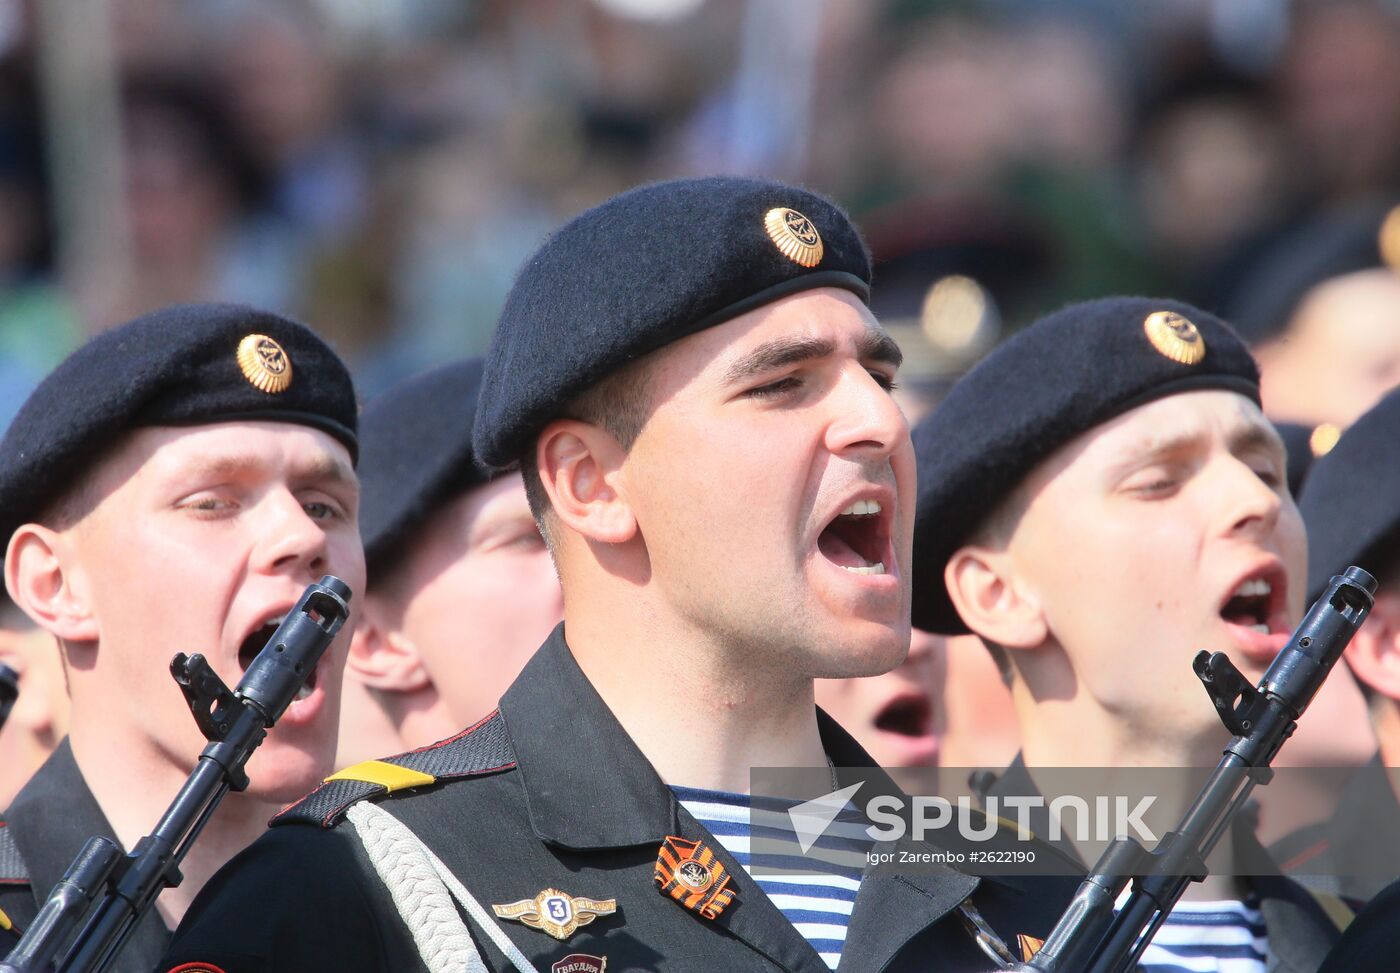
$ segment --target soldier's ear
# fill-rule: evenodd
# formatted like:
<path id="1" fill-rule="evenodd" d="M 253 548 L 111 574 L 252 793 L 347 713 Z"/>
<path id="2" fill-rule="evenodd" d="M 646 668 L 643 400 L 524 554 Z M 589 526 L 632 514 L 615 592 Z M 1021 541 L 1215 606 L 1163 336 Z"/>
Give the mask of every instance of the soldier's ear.
<path id="1" fill-rule="evenodd" d="M 945 566 L 944 579 L 951 601 L 966 625 L 977 635 L 998 645 L 1013 649 L 1032 649 L 1046 642 L 1048 626 L 1038 598 L 1015 573 L 1009 553 L 978 545 L 967 545 L 956 551 Z"/>
<path id="2" fill-rule="evenodd" d="M 385 692 L 410 693 L 430 688 L 432 681 L 415 644 L 392 624 L 391 615 L 384 604 L 372 594 L 366 594 L 361 600 L 346 662 L 347 675 L 368 687 Z"/>
<path id="3" fill-rule="evenodd" d="M 1393 700 L 1400 701 L 1400 593 L 1382 591 L 1377 596 L 1372 610 L 1364 625 L 1354 634 L 1345 652 L 1345 659 L 1356 677 L 1373 691 Z"/>
<path id="4" fill-rule="evenodd" d="M 97 642 L 99 634 L 99 626 L 67 538 L 63 534 L 38 524 L 22 525 L 12 536 L 5 556 L 5 583 L 11 598 L 35 623 L 65 643 Z"/>
<path id="5" fill-rule="evenodd" d="M 537 438 L 536 457 L 544 487 L 559 521 L 589 541 L 619 545 L 631 540 L 638 534 L 636 516 L 624 494 L 617 486 L 626 451 L 606 429 L 597 425 L 568 419 L 551 421 Z"/>

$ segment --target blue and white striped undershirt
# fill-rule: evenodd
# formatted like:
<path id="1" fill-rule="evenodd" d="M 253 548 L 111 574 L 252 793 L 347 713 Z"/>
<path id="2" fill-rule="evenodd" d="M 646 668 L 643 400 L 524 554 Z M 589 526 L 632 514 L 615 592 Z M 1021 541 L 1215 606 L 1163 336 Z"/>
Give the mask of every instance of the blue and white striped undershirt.
<path id="1" fill-rule="evenodd" d="M 848 806 L 805 855 L 800 850 L 787 811 L 797 803 L 727 792 L 673 786 L 677 799 L 695 819 L 707 828 L 819 954 L 830 970 L 837 969 L 868 851 L 873 844 L 864 831 L 867 824 Z M 761 841 L 756 854 L 753 848 L 754 839 Z"/>
<path id="2" fill-rule="evenodd" d="M 1256 900 L 1245 901 L 1181 901 L 1168 916 L 1142 957 L 1140 968 L 1144 973 L 1265 973 L 1268 955 L 1267 931 Z"/>
<path id="3" fill-rule="evenodd" d="M 865 831 L 867 824 L 848 806 L 805 855 L 799 849 L 787 811 L 796 803 L 732 793 L 673 786 L 677 799 L 728 851 L 816 951 L 831 971 L 837 969 L 871 841 Z M 1141 959 L 1141 973 L 1266 973 L 1268 955 L 1267 932 L 1256 900 L 1245 901 L 1180 901 L 1159 930 Z M 752 849 L 754 839 L 761 841 L 757 856 Z"/>

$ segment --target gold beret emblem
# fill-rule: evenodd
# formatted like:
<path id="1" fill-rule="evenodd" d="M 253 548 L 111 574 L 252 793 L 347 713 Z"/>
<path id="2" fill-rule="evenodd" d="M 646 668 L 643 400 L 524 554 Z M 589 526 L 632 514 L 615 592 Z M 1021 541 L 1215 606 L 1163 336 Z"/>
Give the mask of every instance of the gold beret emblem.
<path id="1" fill-rule="evenodd" d="M 1168 359 L 1186 365 L 1197 365 L 1205 357 L 1206 347 L 1203 338 L 1193 323 L 1177 313 L 1168 311 L 1157 311 L 1148 315 L 1143 325 L 1146 336 L 1156 350 Z"/>
<path id="2" fill-rule="evenodd" d="M 283 392 L 290 386 L 292 379 L 292 364 L 284 349 L 273 338 L 258 334 L 250 334 L 242 339 L 237 349 L 237 361 L 244 376 L 253 386 L 264 392 L 272 394 Z"/>
<path id="3" fill-rule="evenodd" d="M 1313 456 L 1319 458 L 1327 454 L 1334 448 L 1341 437 L 1342 431 L 1340 427 L 1332 423 L 1322 423 L 1314 428 L 1309 438 L 1309 446 Z"/>
<path id="4" fill-rule="evenodd" d="M 1379 232 L 1378 245 L 1383 262 L 1393 270 L 1400 271 L 1400 206 L 1396 206 L 1389 211 L 1382 224 Z"/>
<path id="5" fill-rule="evenodd" d="M 824 253 L 824 244 L 814 224 L 798 211 L 783 207 L 775 207 L 767 212 L 764 219 L 765 228 L 770 239 L 785 256 L 803 267 L 814 267 L 822 260 Z"/>

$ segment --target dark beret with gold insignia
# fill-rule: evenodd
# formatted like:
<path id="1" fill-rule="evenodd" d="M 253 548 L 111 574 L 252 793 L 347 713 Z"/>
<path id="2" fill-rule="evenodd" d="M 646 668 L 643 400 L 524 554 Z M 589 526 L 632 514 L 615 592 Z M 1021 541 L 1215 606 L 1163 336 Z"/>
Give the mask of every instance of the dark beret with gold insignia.
<path id="1" fill-rule="evenodd" d="M 930 631 L 954 634 L 968 631 L 950 601 L 943 579 L 945 564 L 1039 463 L 1080 434 L 1136 407 L 1172 394 L 1203 389 L 1231 389 L 1259 403 L 1258 371 L 1255 362 L 1238 336 L 1214 315 L 1178 301 L 1115 296 L 1073 305 L 1040 319 L 1003 343 L 953 386 L 948 395 L 914 431 L 919 488 L 915 529 L 914 626 Z"/>
<path id="2" fill-rule="evenodd" d="M 1314 288 L 1331 279 L 1374 268 L 1389 267 L 1400 270 L 1400 207 L 1393 201 L 1366 200 L 1344 207 L 1336 208 L 1286 234 L 1247 267 L 1225 308 L 1238 331 L 1253 347 L 1280 336 L 1288 330 L 1301 304 Z"/>
<path id="3" fill-rule="evenodd" d="M 1286 476 L 1290 492 L 1295 498 L 1299 497 L 1307 476 L 1314 462 L 1333 448 L 1337 442 L 1342 430 L 1336 424 L 1324 423 L 1316 426 L 1287 422 L 1274 421 L 1274 425 L 1285 445 L 1287 461 Z"/>
<path id="4" fill-rule="evenodd" d="M 821 287 L 845 288 L 868 302 L 871 259 L 858 231 L 839 207 L 817 195 L 782 183 L 730 177 L 712 177 L 656 183 L 625 192 L 578 216 L 551 237 L 525 265 L 512 288 L 490 347 L 474 434 L 477 457 L 493 467 L 509 467 L 532 445 L 534 436 L 580 394 L 624 364 L 675 341 L 799 291 Z"/>
<path id="5" fill-rule="evenodd" d="M 1332 576 L 1341 572 L 1355 564 L 1378 576 L 1385 585 L 1398 580 L 1385 574 L 1400 563 L 1400 437 L 1400 391 L 1390 393 L 1346 430 L 1330 451 L 1315 460 L 1307 476 L 1299 500 L 1309 539 L 1309 597 L 1319 595 Z"/>
<path id="6" fill-rule="evenodd" d="M 360 418 L 361 461 L 360 474 L 362 490 L 359 523 L 371 572 L 385 571 L 413 532 L 442 501 L 490 480 L 490 473 L 475 462 L 471 440 L 484 363 L 481 359 L 451 363 L 399 383 L 368 402 Z"/>
<path id="7" fill-rule="evenodd" d="M 305 326 L 267 312 L 227 303 L 167 307 L 97 335 L 77 350 L 51 372 L 25 402 L 0 444 L 0 544 L 6 543 L 16 527 L 37 516 L 93 465 L 124 432 L 138 427 L 198 425 L 241 420 L 287 421 L 320 429 L 344 443 L 353 459 L 357 452 L 355 395 L 348 369 L 327 344 Z"/>

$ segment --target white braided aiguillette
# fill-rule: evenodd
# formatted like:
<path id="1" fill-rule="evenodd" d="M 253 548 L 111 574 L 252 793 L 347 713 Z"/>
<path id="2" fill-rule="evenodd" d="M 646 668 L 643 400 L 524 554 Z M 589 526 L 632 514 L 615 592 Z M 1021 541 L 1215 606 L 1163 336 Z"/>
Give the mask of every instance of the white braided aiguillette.
<path id="1" fill-rule="evenodd" d="M 476 925 L 509 960 L 519 973 L 539 972 L 498 926 L 491 916 L 431 850 L 408 827 L 379 806 L 363 801 L 353 804 L 346 815 L 354 827 L 369 858 L 403 918 L 430 973 L 490 973 L 451 899 L 456 897 Z"/>

